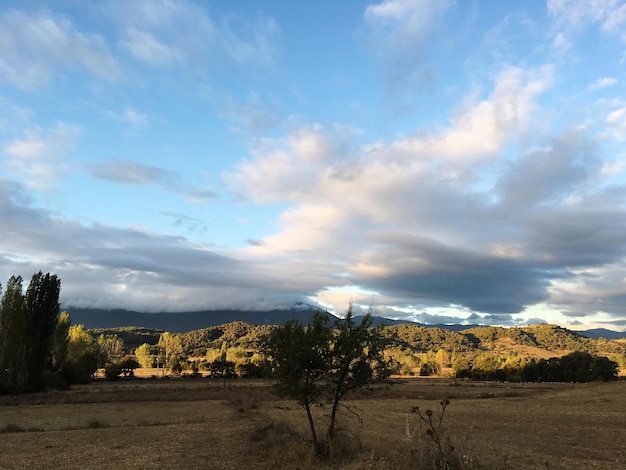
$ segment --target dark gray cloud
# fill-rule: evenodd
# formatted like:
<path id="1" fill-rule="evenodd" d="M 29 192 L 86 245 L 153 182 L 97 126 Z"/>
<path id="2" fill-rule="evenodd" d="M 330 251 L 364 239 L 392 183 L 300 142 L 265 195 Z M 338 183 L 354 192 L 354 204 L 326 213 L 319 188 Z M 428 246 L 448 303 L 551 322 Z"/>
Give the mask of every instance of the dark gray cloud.
<path id="1" fill-rule="evenodd" d="M 450 304 L 462 305 L 472 310 L 488 313 L 500 314 L 519 313 L 526 307 L 545 300 L 550 296 L 547 291 L 550 275 L 539 265 L 530 263 L 526 260 L 504 259 L 446 245 L 418 237 L 402 236 L 392 233 L 379 233 L 375 238 L 381 246 L 379 252 L 370 261 L 376 264 L 384 263 L 390 269 L 390 273 L 369 277 L 357 277 L 356 282 L 385 293 L 411 299 L 415 302 L 432 300 Z"/>

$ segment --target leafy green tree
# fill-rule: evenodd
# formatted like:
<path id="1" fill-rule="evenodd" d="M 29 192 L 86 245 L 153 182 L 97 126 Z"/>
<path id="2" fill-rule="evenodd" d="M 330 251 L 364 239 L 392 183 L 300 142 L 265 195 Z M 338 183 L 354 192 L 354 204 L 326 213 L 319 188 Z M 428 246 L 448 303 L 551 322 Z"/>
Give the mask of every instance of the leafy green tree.
<path id="1" fill-rule="evenodd" d="M 264 341 L 264 350 L 270 359 L 275 375 L 278 380 L 276 387 L 278 394 L 295 400 L 306 410 L 314 450 L 317 455 L 322 455 L 333 443 L 338 409 L 342 400 L 346 394 L 388 377 L 388 371 L 383 356 L 383 341 L 378 329 L 372 327 L 372 319 L 370 314 L 366 315 L 359 325 L 353 319 L 352 305 L 350 305 L 343 319 L 338 319 L 331 325 L 327 314 L 316 312 L 306 327 L 296 321 L 292 321 L 268 335 Z M 312 406 L 330 404 L 331 408 L 330 419 L 325 442 L 320 442 L 312 410 Z"/>
<path id="2" fill-rule="evenodd" d="M 158 345 L 160 362 L 162 362 L 164 366 L 164 375 L 165 373 L 165 369 L 169 369 L 173 371 L 179 370 L 180 365 L 183 358 L 183 350 L 180 335 L 173 334 L 169 332 L 165 332 L 160 335 Z"/>
<path id="3" fill-rule="evenodd" d="M 98 348 L 95 340 L 92 334 L 79 324 L 70 326 L 68 333 L 68 342 L 66 366 L 64 370 L 65 378 L 71 383 L 85 383 L 89 381 L 92 375 L 96 372 L 98 364 Z"/>
<path id="4" fill-rule="evenodd" d="M 619 364 L 616 362 L 609 359 L 608 357 L 601 356 L 599 357 L 593 357 L 590 366 L 590 381 L 607 381 L 616 380 L 619 370 Z"/>
<path id="5" fill-rule="evenodd" d="M 118 362 L 124 355 L 124 340 L 117 335 L 107 335 L 101 334 L 97 339 L 97 344 L 99 351 L 99 366 L 104 367 L 109 364 Z"/>
<path id="6" fill-rule="evenodd" d="M 61 371 L 67 359 L 68 346 L 69 342 L 69 329 L 71 325 L 70 315 L 66 310 L 59 315 L 54 334 L 54 343 L 52 359 L 52 363 L 54 371 Z"/>
<path id="7" fill-rule="evenodd" d="M 603 381 L 612 380 L 616 378 L 618 365 L 605 357 L 592 356 L 589 352 L 576 351 L 559 358 L 555 358 L 548 361 L 549 364 L 553 366 L 550 370 L 551 374 L 548 374 L 553 381 L 578 382 Z"/>
<path id="8" fill-rule="evenodd" d="M 343 319 L 338 319 L 334 325 L 336 332 L 332 339 L 331 364 L 328 376 L 328 381 L 332 392 L 331 401 L 332 405 L 330 421 L 327 435 L 329 442 L 333 441 L 337 413 L 340 403 L 346 394 L 388 377 L 389 373 L 383 356 L 384 346 L 380 329 L 372 327 L 372 318 L 370 314 L 366 315 L 358 325 L 353 318 L 352 305 L 350 305 Z"/>
<path id="9" fill-rule="evenodd" d="M 148 343 L 144 343 L 138 347 L 135 351 L 135 355 L 139 363 L 142 368 L 152 368 L 154 361 L 154 357 L 152 354 L 150 345 Z"/>
<path id="10" fill-rule="evenodd" d="M 327 385 L 325 381 L 331 366 L 330 352 L 333 333 L 327 316 L 318 312 L 312 318 L 306 327 L 296 321 L 289 321 L 281 328 L 276 330 L 267 337 L 264 346 L 265 352 L 269 356 L 277 381 L 276 390 L 279 395 L 294 400 L 306 410 L 314 451 L 319 455 L 322 450 L 318 438 L 312 411 L 312 407 L 317 403 L 323 403 Z"/>
<path id="11" fill-rule="evenodd" d="M 420 376 L 427 376 L 440 375 L 441 371 L 440 364 L 437 355 L 433 350 L 430 350 L 425 353 L 422 353 L 420 356 L 421 365 L 420 370 Z"/>
<path id="12" fill-rule="evenodd" d="M 208 367 L 212 377 L 219 378 L 232 378 L 236 376 L 235 371 L 236 365 L 234 361 L 227 360 L 228 354 L 228 346 L 226 341 L 223 341 L 221 346 L 220 351 L 218 358 L 210 363 Z"/>

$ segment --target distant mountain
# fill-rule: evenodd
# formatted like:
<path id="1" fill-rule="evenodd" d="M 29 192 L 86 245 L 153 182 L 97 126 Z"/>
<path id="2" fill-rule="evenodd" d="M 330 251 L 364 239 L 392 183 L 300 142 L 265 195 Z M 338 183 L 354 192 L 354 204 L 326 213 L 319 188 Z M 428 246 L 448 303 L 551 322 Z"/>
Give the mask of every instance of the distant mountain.
<path id="1" fill-rule="evenodd" d="M 191 331 L 240 321 L 255 325 L 281 325 L 290 320 L 297 320 L 303 323 L 307 323 L 317 308 L 304 304 L 296 304 L 292 309 L 277 309 L 266 311 L 216 310 L 193 312 L 176 312 L 147 313 L 120 309 L 111 310 L 64 307 L 70 314 L 72 324 L 82 324 L 88 329 L 96 329 L 117 328 L 133 326 L 169 331 L 175 333 L 185 333 Z"/>
<path id="2" fill-rule="evenodd" d="M 398 320 L 377 316 L 372 316 L 373 326 L 383 326 L 406 325 L 413 325 L 428 328 L 436 328 L 443 329 L 454 332 L 458 332 L 484 325 L 472 324 L 427 324 L 405 320 Z M 359 324 L 362 320 L 363 316 L 355 316 L 354 319 Z"/>
<path id="3" fill-rule="evenodd" d="M 277 309 L 266 311 L 212 310 L 196 312 L 171 312 L 149 313 L 118 309 L 111 310 L 64 307 L 70 314 L 72 324 L 82 324 L 89 329 L 102 329 L 128 327 L 132 326 L 181 333 L 237 322 L 244 322 L 254 325 L 281 325 L 290 320 L 297 320 L 304 324 L 308 323 L 311 317 L 320 308 L 302 303 L 298 303 L 289 309 Z M 403 320 L 395 320 L 382 317 L 373 316 L 373 325 L 378 326 L 412 325 L 428 328 L 435 328 L 447 330 L 453 332 L 461 332 L 485 325 L 437 324 L 425 324 Z M 577 334 L 592 339 L 603 338 L 609 340 L 626 339 L 626 332 L 621 332 L 601 328 L 574 332 Z M 363 316 L 355 316 L 355 321 L 360 322 Z"/>
<path id="4" fill-rule="evenodd" d="M 626 331 L 620 332 L 615 331 L 602 328 L 595 329 L 576 331 L 576 333 L 589 338 L 595 339 L 599 339 L 601 338 L 613 340 L 618 339 L 626 339 Z"/>
<path id="5" fill-rule="evenodd" d="M 414 322 L 407 320 L 396 320 L 378 316 L 372 316 L 372 326 L 388 326 L 406 324 L 420 326 L 427 326 L 418 322 Z M 354 321 L 359 325 L 364 317 L 365 316 L 359 315 L 354 317 Z"/>

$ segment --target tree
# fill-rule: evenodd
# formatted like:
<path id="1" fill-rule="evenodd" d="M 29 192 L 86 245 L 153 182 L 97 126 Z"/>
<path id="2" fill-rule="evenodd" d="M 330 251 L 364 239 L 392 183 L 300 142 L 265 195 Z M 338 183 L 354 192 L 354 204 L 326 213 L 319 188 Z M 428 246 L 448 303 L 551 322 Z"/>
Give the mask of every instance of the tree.
<path id="1" fill-rule="evenodd" d="M 276 390 L 279 395 L 295 400 L 305 409 L 309 424 L 314 452 L 318 455 L 323 455 L 333 442 L 338 408 L 346 394 L 388 377 L 388 370 L 383 357 L 383 343 L 378 329 L 372 327 L 372 319 L 370 314 L 366 315 L 359 325 L 354 322 L 351 304 L 343 319 L 338 319 L 331 325 L 328 315 L 320 312 L 315 313 L 306 327 L 296 321 L 287 322 L 284 327 L 275 330 L 262 340 L 265 354 L 269 357 L 277 381 Z M 312 406 L 330 404 L 331 414 L 325 442 L 320 442 L 312 410 Z"/>
<path id="2" fill-rule="evenodd" d="M 19 387 L 22 380 L 23 358 L 22 353 L 27 329 L 26 328 L 25 305 L 23 293 L 23 282 L 21 276 L 12 276 L 8 282 L 0 306 L 1 310 L 0 319 L 0 385 L 4 392 L 16 391 Z"/>
<path id="3" fill-rule="evenodd" d="M 151 353 L 151 348 L 148 343 L 144 343 L 138 347 L 135 351 L 135 355 L 139 363 L 142 368 L 152 368 L 154 361 L 154 357 Z"/>
<path id="4" fill-rule="evenodd" d="M 67 355 L 69 342 L 69 329 L 71 325 L 70 315 L 67 311 L 63 311 L 60 315 L 55 328 L 54 337 L 54 344 L 52 358 L 52 362 L 53 370 L 57 371 L 61 371 L 67 359 Z"/>
<path id="5" fill-rule="evenodd" d="M 122 357 L 124 353 L 124 340 L 116 335 L 107 335 L 101 334 L 97 339 L 97 343 L 99 351 L 100 366 L 104 367 L 109 364 L 118 362 Z"/>
<path id="6" fill-rule="evenodd" d="M 174 370 L 178 368 L 183 357 L 183 350 L 180 335 L 176 335 L 169 332 L 165 332 L 160 335 L 158 345 L 159 353 L 159 357 L 164 366 L 164 376 L 165 374 L 165 369 Z"/>
<path id="7" fill-rule="evenodd" d="M 269 357 L 277 380 L 276 391 L 280 395 L 294 400 L 305 409 L 309 424 L 314 451 L 319 455 L 322 449 L 318 441 L 317 431 L 311 409 L 314 404 L 322 402 L 326 384 L 324 382 L 330 368 L 330 350 L 333 333 L 327 316 L 316 312 L 306 327 L 296 321 L 289 321 L 283 327 L 276 330 L 268 336 L 264 343 L 265 352 Z"/>
<path id="8" fill-rule="evenodd" d="M 56 276 L 39 272 L 33 276 L 25 294 L 23 294 L 23 282 L 20 276 L 11 276 L 1 302 L 0 327 L 0 387 L 5 391 L 30 391 L 42 389 L 47 385 L 53 366 L 53 352 L 59 309 L 60 280 Z"/>
<path id="9" fill-rule="evenodd" d="M 92 375 L 96 372 L 98 364 L 98 348 L 92 334 L 79 324 L 70 326 L 68 333 L 68 342 L 66 366 L 64 369 L 64 377 L 71 383 L 85 383 L 89 381 Z"/>
<path id="10" fill-rule="evenodd" d="M 361 388 L 373 382 L 388 378 L 389 372 L 383 357 L 384 344 L 381 338 L 380 329 L 372 327 L 372 316 L 368 313 L 357 326 L 353 318 L 352 305 L 350 305 L 343 319 L 338 319 L 335 323 L 336 333 L 332 340 L 331 360 L 328 378 L 332 393 L 331 400 L 332 404 L 330 421 L 327 435 L 329 443 L 333 440 L 336 421 L 336 415 L 340 402 L 347 393 Z"/>
<path id="11" fill-rule="evenodd" d="M 139 367 L 138 361 L 132 356 L 126 356 L 118 361 L 108 363 L 105 367 L 105 377 L 109 380 L 114 380 L 118 379 L 121 374 L 125 377 L 134 377 L 134 370 Z"/>
<path id="12" fill-rule="evenodd" d="M 25 296 L 25 310 L 28 333 L 25 338 L 24 349 L 25 370 L 27 374 L 24 380 L 30 389 L 42 389 L 45 384 L 45 371 L 51 369 L 52 363 L 52 353 L 54 345 L 54 334 L 57 324 L 60 307 L 59 301 L 60 289 L 60 281 L 56 275 L 44 274 L 40 272 L 33 275 Z"/>
<path id="13" fill-rule="evenodd" d="M 117 363 L 121 370 L 122 375 L 125 377 L 134 377 L 134 370 L 139 367 L 139 364 L 135 357 L 128 355 L 123 358 Z"/>
<path id="14" fill-rule="evenodd" d="M 209 365 L 209 370 L 211 374 L 211 377 L 218 378 L 232 378 L 236 375 L 235 373 L 236 365 L 234 361 L 227 361 L 228 349 L 227 341 L 223 341 L 221 346 L 219 355 L 217 359 L 213 361 Z"/>

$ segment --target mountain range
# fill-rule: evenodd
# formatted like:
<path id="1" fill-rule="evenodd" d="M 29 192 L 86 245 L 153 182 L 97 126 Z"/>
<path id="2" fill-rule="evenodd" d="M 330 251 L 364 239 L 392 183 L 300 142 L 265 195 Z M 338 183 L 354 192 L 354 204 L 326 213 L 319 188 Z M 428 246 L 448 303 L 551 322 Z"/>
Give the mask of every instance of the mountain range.
<path id="1" fill-rule="evenodd" d="M 82 324 L 88 329 L 102 329 L 128 327 L 132 326 L 181 333 L 241 321 L 254 325 L 281 325 L 290 320 L 296 320 L 303 323 L 307 323 L 313 314 L 319 308 L 299 302 L 289 309 L 278 309 L 263 311 L 222 310 L 213 310 L 189 312 L 170 312 L 150 313 L 119 309 L 112 310 L 84 308 L 64 307 L 70 314 L 72 324 Z M 374 325 L 393 325 L 408 324 L 426 327 L 439 328 L 457 332 L 484 325 L 470 324 L 425 324 L 403 320 L 397 320 L 374 316 Z M 621 339 L 626 337 L 626 331 L 620 332 L 602 328 L 576 331 L 576 333 L 589 338 Z M 354 317 L 358 322 L 361 317 Z"/>

